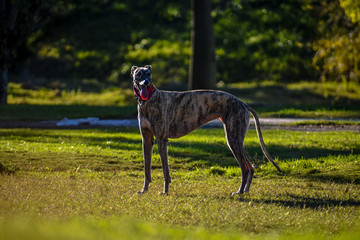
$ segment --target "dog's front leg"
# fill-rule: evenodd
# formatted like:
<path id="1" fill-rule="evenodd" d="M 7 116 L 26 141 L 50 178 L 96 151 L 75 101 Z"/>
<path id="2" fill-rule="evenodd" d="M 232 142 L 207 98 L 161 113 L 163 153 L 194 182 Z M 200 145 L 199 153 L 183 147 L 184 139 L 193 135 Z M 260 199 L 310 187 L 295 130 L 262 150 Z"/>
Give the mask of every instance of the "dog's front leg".
<path id="1" fill-rule="evenodd" d="M 168 194 L 169 190 L 169 184 L 171 183 L 171 179 L 169 170 L 168 157 L 168 140 L 166 139 L 164 140 L 158 140 L 158 147 L 161 160 L 164 178 L 164 189 L 163 193 L 166 194 Z"/>
<path id="2" fill-rule="evenodd" d="M 143 190 L 138 193 L 144 193 L 148 191 L 148 188 L 151 181 L 151 167 L 152 153 L 154 142 L 154 135 L 151 130 L 147 129 L 141 129 L 142 138 L 143 144 L 144 164 L 145 172 L 145 176 Z"/>

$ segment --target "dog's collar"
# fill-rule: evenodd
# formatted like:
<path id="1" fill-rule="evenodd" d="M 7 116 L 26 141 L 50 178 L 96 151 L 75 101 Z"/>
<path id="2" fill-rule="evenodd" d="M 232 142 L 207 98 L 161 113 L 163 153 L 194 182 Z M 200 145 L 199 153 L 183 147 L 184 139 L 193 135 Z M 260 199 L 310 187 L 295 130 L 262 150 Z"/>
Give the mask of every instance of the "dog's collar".
<path id="1" fill-rule="evenodd" d="M 134 85 L 133 89 L 135 97 L 140 105 L 143 105 L 144 102 L 150 99 L 152 95 L 155 90 L 155 88 L 153 84 L 151 84 L 151 85 L 147 87 L 148 93 L 148 98 L 146 99 L 143 98 L 139 92 L 137 88 L 136 89 Z"/>

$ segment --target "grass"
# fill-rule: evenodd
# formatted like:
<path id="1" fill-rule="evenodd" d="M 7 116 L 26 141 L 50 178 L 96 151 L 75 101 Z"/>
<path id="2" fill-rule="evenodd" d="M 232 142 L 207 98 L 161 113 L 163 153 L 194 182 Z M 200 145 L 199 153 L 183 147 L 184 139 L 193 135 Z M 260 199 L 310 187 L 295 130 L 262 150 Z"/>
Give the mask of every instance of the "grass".
<path id="1" fill-rule="evenodd" d="M 303 234 L 290 233 L 279 236 L 275 235 L 249 235 L 226 231 L 214 232 L 216 231 L 208 231 L 204 229 L 184 229 L 177 227 L 170 226 L 162 224 L 157 224 L 146 222 L 140 222 L 131 218 L 112 218 L 103 220 L 84 218 L 76 219 L 69 222 L 44 222 L 37 220 L 7 220 L 7 228 L 1 228 L 0 236 L 3 239 L 11 239 L 15 240 L 20 239 L 77 239 L 79 240 L 84 239 L 88 240 L 95 239 L 105 239 L 109 240 L 114 239 L 204 239 L 208 240 L 233 239 L 255 240 L 264 239 L 288 239 L 325 240 L 339 239 L 354 240 L 359 238 L 359 231 L 355 231 L 343 232 L 335 236 L 324 236 L 318 233 L 301 233 Z"/>
<path id="2" fill-rule="evenodd" d="M 130 104 L 129 102 L 135 103 L 134 99 L 133 92 L 131 88 L 127 89 L 115 88 L 101 89 L 97 92 L 82 92 L 81 89 L 68 91 L 66 90 L 53 89 L 43 88 L 39 88 L 35 86 L 31 86 L 31 88 L 24 88 L 23 84 L 9 83 L 8 99 L 8 103 L 12 104 L 49 105 L 81 105 L 100 106 L 119 105 L 121 106 Z"/>
<path id="3" fill-rule="evenodd" d="M 359 109 L 356 105 L 352 105 L 336 106 L 329 105 L 327 106 L 285 106 L 281 107 L 277 106 L 266 107 L 266 106 L 256 108 L 260 113 L 259 115 L 262 117 L 274 117 L 278 118 L 282 117 L 309 118 L 317 118 L 322 119 L 320 118 L 333 119 L 360 119 Z"/>
<path id="4" fill-rule="evenodd" d="M 14 105 L 8 104 L 10 105 L 0 105 L 0 112 L 2 113 L 0 116 L 0 121 L 5 121 L 9 122 L 14 121 L 43 121 L 60 120 L 66 118 L 72 119 L 76 118 L 99 117 L 102 119 L 113 119 L 132 118 L 136 118 L 137 114 L 137 110 L 136 105 L 114 106 L 100 106 L 78 105 L 30 105 L 24 104 Z"/>
<path id="5" fill-rule="evenodd" d="M 288 83 L 279 83 L 272 81 L 265 81 L 263 82 L 248 82 L 234 83 L 227 86 L 223 89 L 239 93 L 246 100 L 252 102 L 259 102 L 270 103 L 274 105 L 284 105 L 288 104 L 293 105 L 338 105 L 336 104 L 345 105 L 350 105 L 354 103 L 358 103 L 360 100 L 360 84 L 355 82 L 350 82 L 347 84 L 336 82 L 327 82 L 323 83 L 315 81 L 307 81 Z"/>
<path id="6" fill-rule="evenodd" d="M 344 86 L 335 82 L 322 83 L 310 82 L 304 82 L 284 84 L 266 81 L 261 83 L 251 82 L 233 84 L 220 88 L 231 93 L 248 103 L 255 104 L 255 109 L 261 117 L 286 117 L 344 119 L 360 119 L 360 84 L 356 83 L 350 83 Z M 69 91 L 54 89 L 56 90 L 32 87 L 36 89 L 26 89 L 19 84 L 12 84 L 9 87 L 9 105 L 5 106 L 0 106 L 0 121 L 58 120 L 65 118 L 99 117 L 103 119 L 116 118 L 134 118 L 136 115 L 136 102 L 130 87 L 127 89 L 111 88 L 100 90 L 96 92 Z"/>
<path id="7" fill-rule="evenodd" d="M 141 149 L 141 138 L 137 129 L 123 129 L 59 130 L 5 129 L 0 130 L 0 213 L 0 239 L 40 238 L 69 239 L 113 239 L 121 237 L 125 239 L 139 238 L 210 239 L 309 239 L 357 239 L 360 235 L 359 228 L 360 208 L 360 135 L 356 132 L 298 132 L 278 130 L 264 130 L 263 134 L 269 151 L 286 174 L 282 177 L 276 173 L 276 169 L 267 162 L 262 155 L 255 131 L 249 130 L 245 144 L 250 160 L 257 165 L 256 172 L 250 195 L 230 197 L 230 193 L 239 187 L 241 173 L 225 142 L 223 129 L 200 129 L 183 138 L 170 141 L 169 150 L 172 182 L 169 196 L 157 195 L 161 191 L 163 179 L 157 147 L 154 148 L 153 171 L 153 181 L 147 194 L 141 195 L 135 193 L 142 188 L 143 168 Z"/>
<path id="8" fill-rule="evenodd" d="M 302 125 L 309 126 L 307 125 L 324 126 L 328 126 L 347 125 L 360 125 L 360 121 L 353 121 L 335 120 L 337 121 L 331 120 L 307 120 L 303 121 L 299 121 L 292 123 L 287 124 L 289 125 L 302 126 Z"/>
<path id="9" fill-rule="evenodd" d="M 255 130 L 249 130 L 245 143 L 249 158 L 257 167 L 250 194 L 232 197 L 230 193 L 238 189 L 242 173 L 226 144 L 223 129 L 200 129 L 183 138 L 169 141 L 169 154 L 172 182 L 169 196 L 158 195 L 163 185 L 161 162 L 155 145 L 152 165 L 153 181 L 147 194 L 137 195 L 143 184 L 143 165 L 141 139 L 138 129 L 128 128 L 113 129 L 61 130 L 11 129 L 0 129 L 0 239 L 234 239 L 358 239 L 360 235 L 360 134 L 351 131 L 331 132 L 299 132 L 280 130 L 264 130 L 263 134 L 269 151 L 286 175 L 280 176 L 262 155 Z M 228 86 L 224 90 L 228 91 L 250 103 L 256 104 L 255 110 L 263 117 L 360 118 L 360 84 L 340 85 L 336 83 L 319 84 L 308 82 L 285 84 L 263 82 L 259 83 L 241 83 Z M 64 118 L 98 117 L 103 118 L 136 118 L 136 107 L 131 90 L 107 89 L 94 93 L 45 89 L 26 89 L 16 84 L 10 84 L 9 105 L 0 107 L 0 121 L 58 120 Z M 297 123 L 308 125 L 358 124 L 351 121 L 316 120 Z"/>
<path id="10" fill-rule="evenodd" d="M 309 118 L 346 118 L 351 119 L 355 118 L 360 119 L 360 84 L 356 83 L 349 83 L 345 85 L 334 82 L 319 83 L 312 81 L 307 81 L 284 84 L 271 81 L 259 82 L 247 82 L 231 84 L 223 89 L 232 93 L 246 102 L 257 104 L 256 109 L 260 116 L 265 117 L 286 117 Z"/>

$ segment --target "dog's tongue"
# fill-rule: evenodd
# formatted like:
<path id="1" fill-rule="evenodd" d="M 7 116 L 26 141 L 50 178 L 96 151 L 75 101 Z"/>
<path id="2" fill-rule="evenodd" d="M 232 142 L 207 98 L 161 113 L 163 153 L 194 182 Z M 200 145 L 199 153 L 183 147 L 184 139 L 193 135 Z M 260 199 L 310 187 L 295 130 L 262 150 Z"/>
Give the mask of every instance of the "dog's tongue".
<path id="1" fill-rule="evenodd" d="M 143 100 L 147 100 L 149 96 L 148 90 L 147 86 L 142 86 L 141 84 L 140 88 L 141 86 L 140 94 Z"/>

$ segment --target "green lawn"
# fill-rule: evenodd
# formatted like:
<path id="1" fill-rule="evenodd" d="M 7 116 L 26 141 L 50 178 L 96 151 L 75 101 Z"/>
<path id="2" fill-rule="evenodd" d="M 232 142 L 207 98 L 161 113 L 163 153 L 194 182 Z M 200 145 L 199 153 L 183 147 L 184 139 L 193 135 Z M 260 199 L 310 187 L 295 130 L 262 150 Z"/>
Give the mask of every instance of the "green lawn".
<path id="1" fill-rule="evenodd" d="M 248 103 L 256 105 L 253 107 L 261 117 L 289 117 L 312 118 L 325 118 L 360 119 L 360 84 L 356 83 L 350 83 L 346 86 L 335 82 L 324 83 L 310 82 L 303 82 L 284 84 L 272 82 L 249 83 L 245 82 L 221 87 L 220 89 L 231 93 Z M 36 90 L 30 89 L 25 89 L 19 84 L 10 84 L 9 89 L 9 105 L 5 106 L 0 106 L 0 121 L 55 120 L 66 118 L 98 117 L 104 119 L 135 118 L 137 113 L 136 102 L 130 86 L 126 89 L 113 88 L 105 89 L 94 92 L 70 91 L 40 88 Z"/>
<path id="2" fill-rule="evenodd" d="M 137 129 L 115 129 L 65 130 L 0 129 L 0 209 L 0 239 L 121 239 L 237 239 L 241 237 L 248 239 L 358 239 L 360 235 L 360 136 L 358 132 L 302 132 L 278 130 L 264 130 L 263 135 L 269 151 L 286 175 L 278 175 L 275 168 L 264 159 L 254 130 L 249 130 L 245 143 L 246 149 L 252 163 L 257 165 L 254 180 L 249 194 L 231 197 L 230 193 L 239 187 L 241 173 L 225 142 L 223 129 L 200 129 L 183 138 L 170 141 L 169 153 L 172 181 L 169 196 L 158 195 L 163 185 L 161 165 L 156 146 L 154 150 L 153 169 L 153 181 L 147 194 L 141 196 L 136 192 L 142 188 L 143 170 L 141 147 L 141 137 Z"/>

